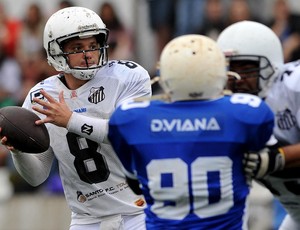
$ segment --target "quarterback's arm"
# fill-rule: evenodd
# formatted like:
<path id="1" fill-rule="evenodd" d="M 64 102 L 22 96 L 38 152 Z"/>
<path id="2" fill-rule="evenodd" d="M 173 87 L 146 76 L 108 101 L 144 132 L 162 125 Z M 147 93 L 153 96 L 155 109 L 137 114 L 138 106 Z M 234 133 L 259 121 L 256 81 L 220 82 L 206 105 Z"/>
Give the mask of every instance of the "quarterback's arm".
<path id="1" fill-rule="evenodd" d="M 51 123 L 60 127 L 68 128 L 68 131 L 79 135 L 86 138 L 94 141 L 98 143 L 105 142 L 103 143 L 108 143 L 107 137 L 108 129 L 108 120 L 106 119 L 89 117 L 84 115 L 75 113 L 70 110 L 64 99 L 63 92 L 60 92 L 59 97 L 59 101 L 55 100 L 53 97 L 43 90 L 40 90 L 41 94 L 48 100 L 46 101 L 42 100 L 38 98 L 34 98 L 33 101 L 40 105 L 32 106 L 32 109 L 46 116 L 45 118 L 40 120 L 36 121 L 36 124 L 39 125 L 43 123 Z"/>
<path id="2" fill-rule="evenodd" d="M 25 153 L 15 150 L 11 151 L 12 158 L 14 163 L 15 167 L 20 175 L 31 185 L 33 186 L 37 186 L 44 182 L 48 177 L 50 173 L 52 164 L 54 157 L 54 155 L 51 148 L 48 149 L 48 150 L 42 153 L 37 154 L 33 154 Z"/>

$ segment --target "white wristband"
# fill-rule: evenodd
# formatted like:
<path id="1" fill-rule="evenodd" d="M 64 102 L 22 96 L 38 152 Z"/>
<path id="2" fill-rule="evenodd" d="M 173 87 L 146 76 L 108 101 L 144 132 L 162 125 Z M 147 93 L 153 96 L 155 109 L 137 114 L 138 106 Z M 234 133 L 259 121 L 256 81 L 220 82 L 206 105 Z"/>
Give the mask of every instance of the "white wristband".
<path id="1" fill-rule="evenodd" d="M 98 143 L 104 142 L 107 138 L 108 130 L 108 120 L 99 118 L 84 116 L 84 115 L 73 112 L 67 126 L 68 131 L 79 135 L 83 137 L 94 141 Z"/>

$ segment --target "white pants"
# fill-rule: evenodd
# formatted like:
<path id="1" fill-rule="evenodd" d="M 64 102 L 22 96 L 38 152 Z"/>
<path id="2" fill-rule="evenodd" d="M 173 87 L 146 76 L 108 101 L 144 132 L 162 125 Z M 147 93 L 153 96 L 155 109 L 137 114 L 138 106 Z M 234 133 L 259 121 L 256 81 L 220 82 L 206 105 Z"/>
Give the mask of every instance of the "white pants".
<path id="1" fill-rule="evenodd" d="M 145 214 L 140 214 L 138 215 L 129 215 L 131 216 L 118 215 L 111 217 L 108 218 L 98 223 L 92 224 L 77 224 L 71 225 L 69 230 L 144 230 L 146 229 L 145 224 Z"/>
<path id="2" fill-rule="evenodd" d="M 272 208 L 273 210 L 273 196 L 268 189 L 267 189 L 261 185 L 254 181 L 252 181 L 252 187 L 250 191 L 249 200 L 249 230 L 259 230 L 272 229 L 273 213 Z"/>
<path id="3" fill-rule="evenodd" d="M 299 230 L 300 228 L 299 224 L 300 226 L 300 224 L 296 222 L 287 214 L 281 224 L 279 228 L 279 230 Z"/>

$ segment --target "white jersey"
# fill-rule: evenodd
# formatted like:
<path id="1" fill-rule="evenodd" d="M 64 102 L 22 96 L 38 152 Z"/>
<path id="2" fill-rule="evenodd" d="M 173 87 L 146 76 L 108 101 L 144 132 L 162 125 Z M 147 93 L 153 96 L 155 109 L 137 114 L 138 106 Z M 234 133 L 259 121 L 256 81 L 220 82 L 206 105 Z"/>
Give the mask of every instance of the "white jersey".
<path id="1" fill-rule="evenodd" d="M 267 104 L 271 107 L 275 115 L 275 123 L 274 136 L 281 142 L 288 144 L 300 143 L 300 66 L 300 62 L 296 61 L 285 65 L 282 75 L 277 78 L 266 99 Z M 300 182 L 299 168 L 294 169 L 286 169 L 268 176 L 262 181 L 278 199 L 285 208 L 291 217 L 290 221 L 294 221 L 293 226 L 298 225 L 296 229 L 300 229 Z M 290 227 L 284 226 L 288 229 L 294 229 Z M 283 225 L 288 224 L 286 220 Z"/>
<path id="2" fill-rule="evenodd" d="M 292 62 L 285 65 L 283 73 L 276 79 L 273 86 L 268 93 L 266 100 L 267 103 L 271 108 L 274 112 L 276 117 L 276 123 L 274 133 L 277 139 L 281 141 L 286 143 L 293 144 L 300 142 L 300 77 L 300 61 L 295 61 L 297 62 Z"/>
<path id="3" fill-rule="evenodd" d="M 76 115 L 71 125 L 76 126 L 68 129 L 49 124 L 47 125 L 51 141 L 51 147 L 59 163 L 59 170 L 66 198 L 69 206 L 72 211 L 72 224 L 89 224 L 98 222 L 111 215 L 118 214 L 129 215 L 142 213 L 145 206 L 143 197 L 135 195 L 126 183 L 121 164 L 110 144 L 102 142 L 103 138 L 107 133 L 92 137 L 101 128 L 96 126 L 95 120 L 108 119 L 119 104 L 126 100 L 134 98 L 151 96 L 151 88 L 149 76 L 145 69 L 133 62 L 129 61 L 110 61 L 107 65 L 101 68 L 97 73 L 95 77 L 76 90 L 69 90 L 63 83 L 59 74 L 48 78 L 31 89 L 23 105 L 23 106 L 31 110 L 33 97 L 41 97 L 40 89 L 44 89 L 48 93 L 57 100 L 61 91 L 63 91 L 65 100 L 71 110 Z M 77 130 L 79 133 L 70 132 L 71 129 Z"/>

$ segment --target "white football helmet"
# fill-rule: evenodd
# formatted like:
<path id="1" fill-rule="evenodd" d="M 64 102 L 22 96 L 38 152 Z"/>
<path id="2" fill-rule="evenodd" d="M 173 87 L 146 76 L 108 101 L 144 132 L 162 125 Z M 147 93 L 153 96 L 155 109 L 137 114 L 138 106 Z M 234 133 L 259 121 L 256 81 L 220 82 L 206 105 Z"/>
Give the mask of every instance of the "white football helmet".
<path id="1" fill-rule="evenodd" d="M 257 94 L 262 98 L 266 97 L 266 93 L 275 77 L 280 73 L 284 62 L 283 57 L 283 52 L 280 40 L 274 32 L 268 27 L 260 23 L 252 21 L 241 21 L 231 25 L 221 32 L 217 40 L 217 42 L 225 54 L 230 68 L 230 61 L 257 61 L 258 63 L 259 69 L 255 69 L 251 70 L 260 72 L 257 77 L 259 78 L 257 88 L 253 94 Z"/>
<path id="2" fill-rule="evenodd" d="M 184 35 L 173 39 L 165 46 L 161 54 L 159 63 L 160 79 L 159 83 L 164 90 L 170 97 L 171 101 L 186 100 L 212 99 L 221 96 L 227 80 L 225 56 L 221 50 L 213 40 L 205 36 L 199 35 Z"/>
<path id="3" fill-rule="evenodd" d="M 109 32 L 102 20 L 96 13 L 89 9 L 81 7 L 68 7 L 60 10 L 53 14 L 48 20 L 45 26 L 44 33 L 44 47 L 47 53 L 48 63 L 54 67 L 57 71 L 61 71 L 72 74 L 75 77 L 82 80 L 92 79 L 101 66 L 107 64 L 108 60 L 107 50 L 108 46 L 106 42 Z M 68 63 L 68 53 L 65 53 L 62 48 L 62 42 L 74 37 L 83 38 L 95 36 L 101 47 L 92 50 L 99 50 L 100 55 L 98 64 L 94 66 L 85 68 L 71 67 Z M 87 51 L 80 51 L 83 53 Z"/>

